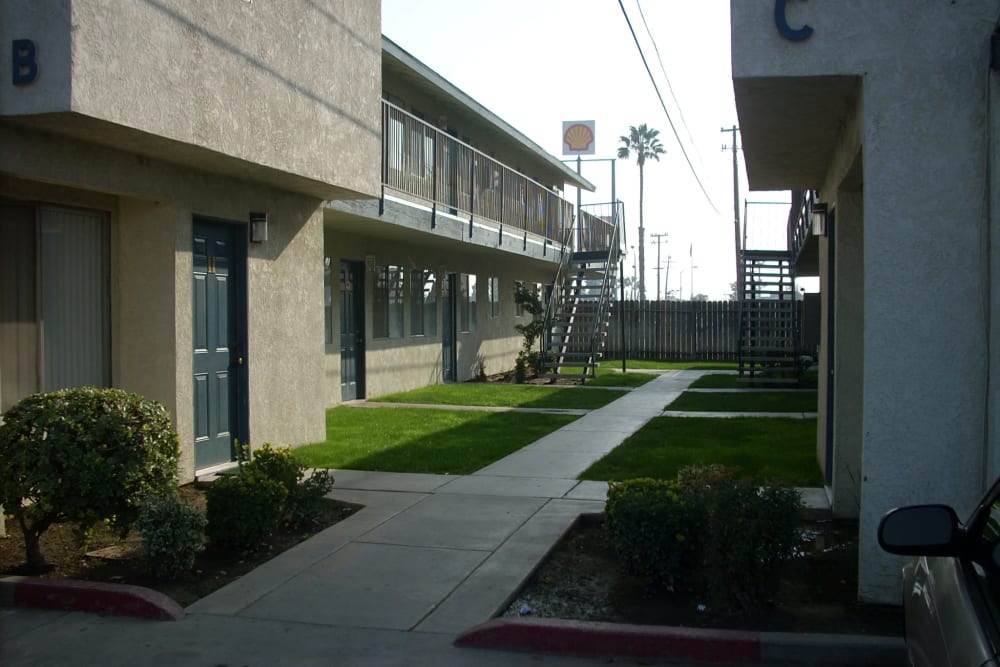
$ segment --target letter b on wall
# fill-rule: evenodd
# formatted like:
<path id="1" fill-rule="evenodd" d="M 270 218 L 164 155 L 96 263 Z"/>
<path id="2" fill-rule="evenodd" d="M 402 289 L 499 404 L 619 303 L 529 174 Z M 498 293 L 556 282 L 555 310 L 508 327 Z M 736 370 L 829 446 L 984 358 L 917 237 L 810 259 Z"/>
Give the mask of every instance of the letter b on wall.
<path id="1" fill-rule="evenodd" d="M 22 39 L 12 41 L 12 81 L 15 86 L 23 86 L 32 83 L 37 77 L 38 69 L 35 43 L 31 40 Z"/>

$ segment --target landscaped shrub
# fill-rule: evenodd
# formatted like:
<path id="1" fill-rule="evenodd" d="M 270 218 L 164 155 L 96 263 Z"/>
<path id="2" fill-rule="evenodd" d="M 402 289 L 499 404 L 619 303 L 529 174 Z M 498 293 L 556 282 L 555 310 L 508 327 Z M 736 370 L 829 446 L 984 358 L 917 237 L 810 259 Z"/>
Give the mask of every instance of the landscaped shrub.
<path id="1" fill-rule="evenodd" d="M 295 458 L 290 447 L 278 448 L 273 448 L 270 443 L 264 443 L 260 448 L 247 455 L 241 466 L 243 474 L 257 475 L 280 483 L 286 490 L 290 496 L 304 475 L 303 468 Z"/>
<path id="2" fill-rule="evenodd" d="M 82 388 L 30 395 L 5 412 L 0 430 L 0 505 L 16 517 L 24 531 L 27 563 L 33 567 L 46 564 L 38 539 L 55 521 L 75 522 L 84 535 L 99 521 L 107 521 L 124 535 L 136 518 L 142 498 L 176 489 L 178 442 L 169 414 L 161 404 L 118 389 Z"/>
<path id="3" fill-rule="evenodd" d="M 207 521 L 203 511 L 184 502 L 175 493 L 150 497 L 142 503 L 135 525 L 136 530 L 140 533 L 142 559 L 150 573 L 159 578 L 171 580 L 191 571 L 198 553 L 204 549 L 204 533 Z"/>
<path id="4" fill-rule="evenodd" d="M 311 526 L 318 522 L 324 509 L 324 497 L 332 490 L 335 480 L 328 470 L 316 469 L 311 476 L 299 482 L 289 496 L 286 502 L 284 520 L 291 526 L 297 528 L 303 528 Z"/>
<path id="5" fill-rule="evenodd" d="M 529 367 L 534 373 L 541 372 L 543 357 L 539 351 L 534 349 L 536 341 L 541 337 L 544 329 L 543 317 L 545 312 L 545 307 L 537 290 L 527 287 L 522 281 L 515 284 L 515 303 L 523 308 L 532 318 L 528 323 L 515 325 L 515 330 L 523 336 L 522 347 L 515 362 L 515 381 L 522 384 L 526 379 Z"/>
<path id="6" fill-rule="evenodd" d="M 708 492 L 722 485 L 732 484 L 737 479 L 738 469 L 717 464 L 686 466 L 677 471 L 677 484 L 686 492 Z"/>
<path id="7" fill-rule="evenodd" d="M 605 526 L 623 568 L 627 573 L 647 579 L 650 583 L 698 591 L 715 610 L 749 612 L 765 603 L 774 592 L 782 562 L 792 556 L 800 538 L 800 497 L 796 489 L 762 486 L 736 479 L 736 470 L 714 465 L 684 468 L 675 480 L 636 479 L 610 483 L 605 510 Z"/>
<path id="8" fill-rule="evenodd" d="M 704 583 L 710 605 L 717 609 L 748 612 L 766 603 L 774 593 L 779 580 L 782 562 L 791 557 L 800 540 L 801 516 L 801 498 L 794 488 L 766 487 L 736 482 L 721 485 L 714 489 L 704 534 L 700 576 Z"/>
<path id="9" fill-rule="evenodd" d="M 686 572 L 692 567 L 698 552 L 698 540 L 701 504 L 693 504 L 681 494 L 678 484 L 674 481 L 642 478 L 610 483 L 605 510 L 605 527 L 625 571 L 633 575 L 645 578 L 656 584 L 672 587 L 680 585 Z"/>
<path id="10" fill-rule="evenodd" d="M 287 490 L 280 482 L 256 474 L 245 474 L 241 473 L 223 476 L 213 482 L 206 492 L 207 516 L 206 533 L 211 540 L 227 548 L 240 549 L 253 549 L 276 530 L 283 514 Z"/>
<path id="11" fill-rule="evenodd" d="M 328 470 L 314 470 L 312 476 L 306 477 L 306 468 L 297 461 L 290 446 L 274 449 L 269 442 L 247 456 L 250 460 L 242 464 L 242 474 L 260 476 L 280 483 L 287 491 L 282 513 L 282 518 L 285 523 L 294 528 L 308 527 L 317 521 L 323 510 L 323 497 L 333 489 L 334 479 Z"/>
<path id="12" fill-rule="evenodd" d="M 208 521 L 207 533 L 212 540 L 231 548 L 250 549 L 274 532 L 282 522 L 295 529 L 305 528 L 316 523 L 323 511 L 323 498 L 333 487 L 334 479 L 328 470 L 315 470 L 311 476 L 306 476 L 306 468 L 297 461 L 290 446 L 275 448 L 269 443 L 265 443 L 252 453 L 248 444 L 238 445 L 239 473 L 220 478 L 212 484 L 206 494 Z"/>

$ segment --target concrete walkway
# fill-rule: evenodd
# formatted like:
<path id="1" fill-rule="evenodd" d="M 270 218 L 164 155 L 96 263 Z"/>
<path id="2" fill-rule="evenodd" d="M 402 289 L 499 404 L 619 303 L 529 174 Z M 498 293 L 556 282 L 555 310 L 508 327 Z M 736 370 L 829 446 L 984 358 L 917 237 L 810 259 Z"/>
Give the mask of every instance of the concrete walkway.
<path id="1" fill-rule="evenodd" d="M 581 513 L 602 511 L 607 484 L 575 480 L 576 476 L 656 416 L 702 372 L 672 371 L 473 474 L 461 476 L 336 471 L 333 498 L 365 505 L 364 509 L 188 607 L 177 622 L 154 622 L 71 612 L 42 611 L 0 607 L 0 663 L 7 665 L 78 665 L 153 664 L 189 665 L 423 664 L 602 664 L 579 659 L 453 648 L 456 635 L 491 618 L 504 608 L 528 576 Z M 817 489 L 807 498 L 811 504 L 825 504 L 825 495 Z"/>
<path id="2" fill-rule="evenodd" d="M 335 471 L 334 498 L 366 506 L 362 511 L 188 608 L 189 613 L 370 628 L 456 634 L 495 615 L 581 513 L 602 511 L 607 484 L 577 481 L 575 477 L 652 419 L 698 375 L 676 372 L 661 377 L 471 475 L 458 476 L 350 471 Z M 328 600 L 350 600 L 350 604 L 327 605 Z"/>

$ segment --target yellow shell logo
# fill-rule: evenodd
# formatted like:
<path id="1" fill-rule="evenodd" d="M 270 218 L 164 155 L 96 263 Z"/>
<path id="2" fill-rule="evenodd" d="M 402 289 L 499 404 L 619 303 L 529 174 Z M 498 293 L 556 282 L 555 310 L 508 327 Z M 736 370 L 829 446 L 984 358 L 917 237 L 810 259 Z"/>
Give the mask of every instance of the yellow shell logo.
<path id="1" fill-rule="evenodd" d="M 584 151 L 588 150 L 594 139 L 593 131 L 587 125 L 578 123 L 569 127 L 564 134 L 564 141 L 571 151 Z"/>

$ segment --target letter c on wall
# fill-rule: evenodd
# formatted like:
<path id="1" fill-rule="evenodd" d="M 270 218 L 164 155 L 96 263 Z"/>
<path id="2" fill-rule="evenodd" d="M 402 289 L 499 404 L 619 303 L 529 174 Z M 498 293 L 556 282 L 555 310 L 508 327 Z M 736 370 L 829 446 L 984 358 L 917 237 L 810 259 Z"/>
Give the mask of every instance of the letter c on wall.
<path id="1" fill-rule="evenodd" d="M 788 24 L 786 14 L 786 8 L 787 0 L 775 0 L 774 16 L 775 24 L 780 34 L 785 38 L 791 41 L 802 41 L 810 37 L 814 31 L 812 27 L 807 24 L 798 29 L 794 29 Z"/>

